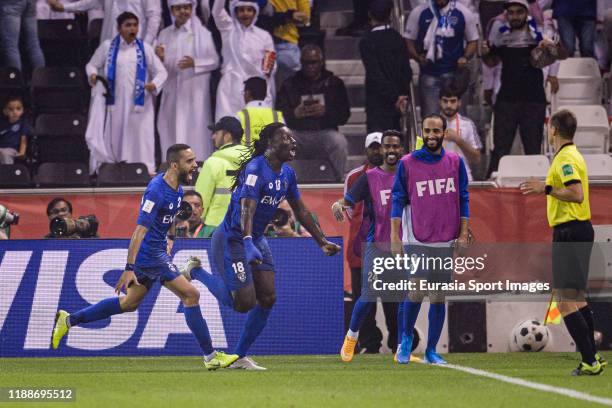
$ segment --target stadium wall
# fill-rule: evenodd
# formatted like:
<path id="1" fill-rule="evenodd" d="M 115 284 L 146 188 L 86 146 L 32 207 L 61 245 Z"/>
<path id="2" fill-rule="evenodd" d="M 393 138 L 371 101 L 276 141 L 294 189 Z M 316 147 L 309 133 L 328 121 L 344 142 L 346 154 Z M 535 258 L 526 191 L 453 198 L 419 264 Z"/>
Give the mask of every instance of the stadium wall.
<path id="1" fill-rule="evenodd" d="M 155 285 L 136 312 L 117 315 L 105 320 L 73 328 L 67 336 L 67 341 L 56 351 L 50 347 L 55 314 L 58 308 L 74 311 L 113 295 L 113 288 L 122 271 L 127 254 L 128 240 L 16 240 L 0 242 L 0 357 L 71 356 L 198 355 L 202 353 L 184 321 L 180 300 L 165 288 Z M 265 330 L 252 349 L 252 354 L 335 354 L 339 350 L 343 336 L 343 282 L 341 257 L 325 257 L 312 239 L 292 238 L 270 240 L 271 251 L 275 254 L 277 301 Z M 245 317 L 219 304 L 202 284 L 194 282 L 201 294 L 200 305 L 208 324 L 215 348 L 232 350 L 238 341 Z M 206 269 L 210 269 L 209 254 L 210 240 L 178 240 L 174 249 L 174 262 L 180 266 L 191 255 L 200 256 Z M 334 238 L 335 243 L 342 244 L 341 238 Z"/>

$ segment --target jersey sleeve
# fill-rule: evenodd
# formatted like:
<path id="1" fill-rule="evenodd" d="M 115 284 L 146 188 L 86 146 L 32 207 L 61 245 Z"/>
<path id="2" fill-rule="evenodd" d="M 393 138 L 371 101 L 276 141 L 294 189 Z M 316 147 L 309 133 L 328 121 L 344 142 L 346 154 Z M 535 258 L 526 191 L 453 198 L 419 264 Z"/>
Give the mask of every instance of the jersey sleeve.
<path id="1" fill-rule="evenodd" d="M 392 190 L 392 205 L 391 218 L 401 218 L 403 214 L 404 209 L 409 203 L 409 196 L 407 187 L 407 183 L 406 174 L 404 168 L 404 163 L 401 159 L 397 167 L 396 173 Z"/>
<path id="2" fill-rule="evenodd" d="M 145 227 L 150 228 L 154 221 L 156 217 L 157 213 L 159 209 L 163 204 L 163 196 L 159 190 L 152 188 L 146 190 L 141 201 L 141 205 L 139 213 L 137 220 L 137 224 Z"/>
<path id="3" fill-rule="evenodd" d="M 458 167 L 459 175 L 458 179 L 459 181 L 460 211 L 460 218 L 469 218 L 469 192 L 468 188 L 469 184 L 469 180 L 465 163 L 463 158 L 459 157 L 459 169 Z"/>
<path id="4" fill-rule="evenodd" d="M 369 195 L 369 185 L 367 176 L 364 172 L 354 183 L 351 187 L 347 193 L 345 193 L 344 199 L 352 204 L 353 206 L 357 203 L 365 200 Z"/>
<path id="5" fill-rule="evenodd" d="M 570 157 L 563 157 L 560 161 L 556 166 L 555 170 L 562 183 L 566 186 L 576 183 L 581 183 L 582 181 L 575 161 Z"/>
<path id="6" fill-rule="evenodd" d="M 286 198 L 290 200 L 296 200 L 300 198 L 300 193 L 298 188 L 297 179 L 295 172 L 293 169 L 291 169 L 288 178 L 289 185 L 288 186 L 287 194 Z"/>
<path id="7" fill-rule="evenodd" d="M 239 199 L 246 198 L 252 199 L 259 202 L 261 197 L 262 183 L 262 176 L 256 163 L 249 163 L 246 168 L 244 173 L 244 177 L 240 192 Z"/>

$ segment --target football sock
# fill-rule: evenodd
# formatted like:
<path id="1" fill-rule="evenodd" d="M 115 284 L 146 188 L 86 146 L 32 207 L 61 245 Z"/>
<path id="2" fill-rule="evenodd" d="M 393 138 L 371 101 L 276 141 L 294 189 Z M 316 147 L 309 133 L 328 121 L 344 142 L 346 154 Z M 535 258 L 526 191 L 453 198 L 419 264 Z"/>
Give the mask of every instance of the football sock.
<path id="1" fill-rule="evenodd" d="M 363 300 L 361 296 L 355 304 L 353 309 L 349 326 L 350 330 L 354 332 L 358 332 L 364 320 L 372 308 L 375 302 L 370 302 Z"/>
<path id="2" fill-rule="evenodd" d="M 214 352 L 210 335 L 206 322 L 203 318 L 199 304 L 191 307 L 184 306 L 184 314 L 187 325 L 196 338 L 201 348 L 205 355 L 209 355 Z"/>
<path id="3" fill-rule="evenodd" d="M 597 352 L 597 347 L 595 343 L 594 334 L 594 321 L 593 314 L 592 310 L 588 304 L 579 310 L 583 317 L 588 327 L 589 331 L 589 338 L 594 352 Z"/>
<path id="4" fill-rule="evenodd" d="M 86 323 L 101 320 L 114 315 L 123 313 L 123 312 L 120 306 L 120 302 L 118 297 L 111 297 L 103 300 L 93 305 L 87 307 L 69 315 L 68 324 L 71 327 L 82 323 Z"/>
<path id="5" fill-rule="evenodd" d="M 266 325 L 271 309 L 264 309 L 259 305 L 257 305 L 248 312 L 246 322 L 240 338 L 235 350 L 235 354 L 238 354 L 240 358 L 245 357 L 250 347 L 261 333 Z"/>
<path id="6" fill-rule="evenodd" d="M 359 333 L 359 331 L 354 331 L 350 329 L 349 329 L 347 333 L 347 336 L 352 339 L 354 340 L 358 339 Z"/>
<path id="7" fill-rule="evenodd" d="M 414 328 L 421 306 L 421 302 L 415 302 L 407 301 L 402 303 L 406 304 L 404 305 L 404 330 L 407 335 L 412 335 Z"/>
<path id="8" fill-rule="evenodd" d="M 588 337 L 589 335 L 589 328 L 581 312 L 577 311 L 565 316 L 564 317 L 564 321 L 569 332 L 582 356 L 582 361 L 589 364 L 593 364 L 595 361 L 595 352 Z"/>
<path id="9" fill-rule="evenodd" d="M 233 308 L 233 298 L 224 281 L 221 277 L 207 272 L 200 267 L 196 267 L 191 270 L 191 277 L 203 283 L 214 296 L 224 305 Z"/>
<path id="10" fill-rule="evenodd" d="M 427 349 L 435 351 L 438 342 L 441 334 L 445 318 L 445 303 L 431 303 L 428 315 L 429 326 L 428 327 L 428 334 Z"/>
<path id="11" fill-rule="evenodd" d="M 406 302 L 400 302 L 398 306 L 398 315 L 397 319 L 398 333 L 398 344 L 402 342 L 404 331 L 405 333 L 404 327 L 405 329 L 405 318 Z"/>

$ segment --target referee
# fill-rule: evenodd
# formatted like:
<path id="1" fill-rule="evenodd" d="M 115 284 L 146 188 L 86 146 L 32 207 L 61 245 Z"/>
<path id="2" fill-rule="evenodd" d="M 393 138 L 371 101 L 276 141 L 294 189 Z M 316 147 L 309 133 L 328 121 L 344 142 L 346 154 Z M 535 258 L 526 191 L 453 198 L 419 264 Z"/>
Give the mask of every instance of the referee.
<path id="1" fill-rule="evenodd" d="M 548 140 L 555 150 L 555 155 L 547 175 L 545 183 L 540 181 L 528 181 L 520 184 L 520 188 L 525 195 L 543 194 L 547 195 L 547 216 L 549 225 L 553 228 L 553 250 L 552 255 L 553 287 L 563 319 L 569 332 L 582 356 L 582 360 L 578 367 L 572 371 L 572 375 L 597 375 L 602 373 L 604 367 L 607 363 L 597 351 L 594 340 L 594 323 L 591 309 L 585 299 L 591 250 L 594 239 L 594 231 L 590 221 L 589 186 L 586 165 L 582 156 L 573 143 L 577 122 L 575 115 L 567 110 L 561 110 L 553 115 L 548 124 Z"/>

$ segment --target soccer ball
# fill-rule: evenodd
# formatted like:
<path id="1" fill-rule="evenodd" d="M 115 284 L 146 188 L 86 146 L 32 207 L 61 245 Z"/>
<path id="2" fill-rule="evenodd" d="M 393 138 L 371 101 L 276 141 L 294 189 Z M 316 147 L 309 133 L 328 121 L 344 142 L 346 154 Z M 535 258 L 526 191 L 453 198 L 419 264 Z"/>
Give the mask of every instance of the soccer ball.
<path id="1" fill-rule="evenodd" d="M 549 332 L 547 327 L 543 325 L 538 321 L 534 320 L 526 320 L 513 327 L 511 338 L 511 348 L 518 351 L 525 351 L 529 352 L 533 351 L 537 352 L 542 350 L 547 345 L 549 338 Z"/>

